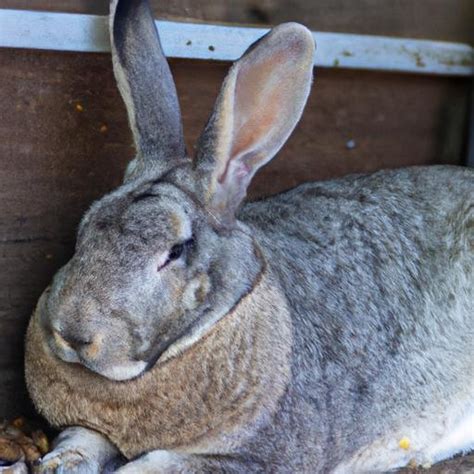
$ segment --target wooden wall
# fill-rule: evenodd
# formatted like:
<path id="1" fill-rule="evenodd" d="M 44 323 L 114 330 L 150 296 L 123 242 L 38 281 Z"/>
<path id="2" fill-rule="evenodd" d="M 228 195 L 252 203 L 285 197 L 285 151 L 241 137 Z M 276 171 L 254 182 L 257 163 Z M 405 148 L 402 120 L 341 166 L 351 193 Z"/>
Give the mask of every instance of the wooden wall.
<path id="1" fill-rule="evenodd" d="M 71 256 L 77 222 L 92 201 L 119 184 L 125 164 L 134 154 L 124 109 L 115 87 L 109 56 L 102 54 L 81 54 L 2 49 L 0 56 L 0 417 L 15 415 L 28 410 L 22 372 L 23 336 L 27 320 L 39 295 L 54 273 Z M 310 179 L 325 179 L 350 173 L 415 164 L 460 163 L 463 154 L 469 85 L 469 80 L 369 72 L 320 69 L 316 73 L 316 79 L 307 110 L 295 133 L 277 158 L 257 176 L 251 190 L 252 197 L 274 193 Z M 317 2 L 272 0 L 249 2 L 176 0 L 168 2 L 152 1 L 157 14 L 159 5 L 165 16 L 184 16 L 197 19 L 273 23 L 293 19 L 303 21 L 314 29 L 448 39 L 470 41 L 473 8 L 470 0 L 401 0 L 396 2 L 376 0 L 321 0 Z M 228 64 L 175 60 L 171 62 L 180 95 L 189 151 L 207 119 Z M 24 8 L 105 13 L 104 2 L 79 0 L 0 0 L 0 8 Z M 352 140 L 355 147 L 346 146 Z"/>

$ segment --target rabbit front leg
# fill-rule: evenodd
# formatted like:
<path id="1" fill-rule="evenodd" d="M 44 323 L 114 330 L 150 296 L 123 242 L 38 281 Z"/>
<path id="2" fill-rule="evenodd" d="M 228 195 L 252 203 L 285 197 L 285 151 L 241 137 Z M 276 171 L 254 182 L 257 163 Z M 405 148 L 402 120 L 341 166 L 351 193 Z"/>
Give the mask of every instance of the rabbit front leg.
<path id="1" fill-rule="evenodd" d="M 84 474 L 95 474 L 100 473 L 107 462 L 119 454 L 117 449 L 102 435 L 94 431 L 80 427 L 71 427 L 61 432 L 54 442 L 54 449 L 42 458 L 39 463 L 35 468 L 35 472 L 39 474 L 61 474 L 65 473 Z"/>
<path id="2" fill-rule="evenodd" d="M 262 472 L 261 466 L 255 463 L 244 460 L 223 456 L 216 457 L 210 456 L 179 453 L 163 450 L 156 450 L 148 453 L 135 460 L 128 463 L 119 469 L 115 474 L 203 474 L 221 472 L 246 473 L 250 472 L 255 473 Z"/>

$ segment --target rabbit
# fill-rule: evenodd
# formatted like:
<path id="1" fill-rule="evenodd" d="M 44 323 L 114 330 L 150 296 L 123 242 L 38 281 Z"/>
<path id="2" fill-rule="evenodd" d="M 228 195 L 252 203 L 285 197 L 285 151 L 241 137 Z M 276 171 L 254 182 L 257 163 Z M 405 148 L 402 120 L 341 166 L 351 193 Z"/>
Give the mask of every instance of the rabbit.
<path id="1" fill-rule="evenodd" d="M 428 465 L 474 448 L 474 274 L 474 170 L 452 166 L 415 167 L 304 184 L 273 197 L 243 204 L 253 174 L 275 156 L 298 123 L 311 88 L 315 47 L 311 32 L 297 23 L 280 24 L 249 48 L 228 73 L 192 160 L 186 152 L 176 91 L 148 4 L 143 0 L 111 0 L 110 27 L 114 72 L 128 112 L 137 152 L 120 187 L 93 204 L 79 224 L 75 253 L 41 296 L 27 329 L 25 367 L 27 387 L 36 408 L 52 426 L 63 429 L 50 453 L 36 467 L 38 473 L 100 473 L 111 460 L 124 456 L 117 473 L 204 473 L 208 472 L 347 473 L 384 472 L 413 463 Z"/>

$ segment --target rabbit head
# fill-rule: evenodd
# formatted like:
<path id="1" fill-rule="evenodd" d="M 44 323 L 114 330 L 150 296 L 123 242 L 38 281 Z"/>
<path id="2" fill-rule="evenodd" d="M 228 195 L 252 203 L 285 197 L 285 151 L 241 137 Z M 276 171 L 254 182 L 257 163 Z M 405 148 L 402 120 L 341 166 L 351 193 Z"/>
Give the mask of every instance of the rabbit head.
<path id="1" fill-rule="evenodd" d="M 235 63 L 226 77 L 212 115 L 199 141 L 194 160 L 186 155 L 177 94 L 148 5 L 142 1 L 114 0 L 111 4 L 110 26 L 114 72 L 127 109 L 138 156 L 128 167 L 123 185 L 94 204 L 80 223 L 74 256 L 57 274 L 41 301 L 41 325 L 46 334 L 50 350 L 63 361 L 80 364 L 111 380 L 126 380 L 138 376 L 157 362 L 176 355 L 197 340 L 245 294 L 249 292 L 264 263 L 250 232 L 235 216 L 254 173 L 277 153 L 299 120 L 311 87 L 314 46 L 312 35 L 304 26 L 290 23 L 278 26 L 256 43 Z"/>

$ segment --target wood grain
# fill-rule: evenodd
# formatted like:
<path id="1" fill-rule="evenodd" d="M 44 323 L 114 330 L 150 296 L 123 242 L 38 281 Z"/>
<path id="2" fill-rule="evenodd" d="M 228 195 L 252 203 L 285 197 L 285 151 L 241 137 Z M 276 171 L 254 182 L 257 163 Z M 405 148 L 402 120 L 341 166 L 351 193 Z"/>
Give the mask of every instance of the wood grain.
<path id="1" fill-rule="evenodd" d="M 180 18 L 201 20 L 213 22 L 227 22 L 265 24 L 275 24 L 287 21 L 300 21 L 315 30 L 380 35 L 435 39 L 460 42 L 474 43 L 474 2 L 470 0 L 322 0 L 315 1 L 301 0 L 174 0 L 170 2 L 150 0 L 156 16 L 164 18 Z M 0 0 L 0 8 L 12 8 L 106 14 L 108 10 L 108 0 Z"/>
<path id="2" fill-rule="evenodd" d="M 0 418 L 31 412 L 23 382 L 23 336 L 27 321 L 37 299 L 55 272 L 72 255 L 76 228 L 81 216 L 93 200 L 119 184 L 125 165 L 134 153 L 124 108 L 117 92 L 108 55 L 60 53 L 19 50 L 0 50 L 0 191 L 0 381 Z M 415 164 L 459 163 L 465 138 L 466 108 L 469 86 L 469 80 L 332 70 L 323 70 L 318 73 L 306 113 L 292 138 L 276 159 L 257 176 L 250 193 L 252 198 L 273 193 L 307 180 L 328 178 L 348 173 Z M 189 151 L 205 123 L 228 65 L 174 60 L 172 66 L 180 96 Z M 346 147 L 349 139 L 354 141 L 352 149 Z"/>
<path id="3" fill-rule="evenodd" d="M 415 468 L 405 468 L 398 471 L 398 474 L 474 474 L 474 453 L 463 456 L 459 456 L 434 465 L 431 468 L 427 469 L 420 466 Z"/>

